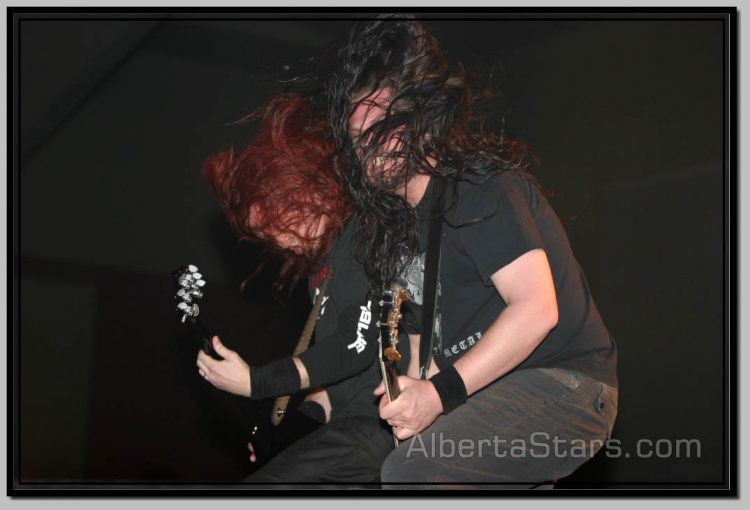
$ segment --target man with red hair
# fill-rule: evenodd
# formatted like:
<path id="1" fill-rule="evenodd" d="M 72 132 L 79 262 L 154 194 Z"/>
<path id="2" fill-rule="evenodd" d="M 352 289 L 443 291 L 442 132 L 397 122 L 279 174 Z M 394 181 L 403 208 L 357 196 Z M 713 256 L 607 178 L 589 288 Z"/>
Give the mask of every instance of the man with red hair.
<path id="1" fill-rule="evenodd" d="M 324 291 L 315 331 L 316 343 L 304 352 L 261 366 L 250 366 L 235 352 L 224 346 L 218 337 L 213 338 L 214 348 L 224 360 L 216 360 L 200 350 L 197 360 L 200 375 L 217 388 L 254 399 L 268 398 L 300 391 L 310 392 L 300 410 L 325 425 L 297 441 L 248 478 L 250 482 L 281 484 L 297 482 L 340 483 L 363 483 L 377 481 L 382 461 L 394 446 L 391 431 L 378 417 L 377 402 L 371 391 L 380 382 L 376 356 L 379 331 L 376 322 L 380 306 L 369 294 L 369 285 L 360 264 L 356 262 L 350 247 L 353 228 L 351 200 L 338 179 L 335 167 L 334 144 L 324 123 L 317 120 L 311 109 L 299 95 L 285 94 L 275 98 L 262 110 L 260 128 L 250 145 L 238 155 L 231 151 L 220 153 L 209 159 L 204 167 L 204 174 L 215 192 L 230 223 L 240 238 L 265 245 L 284 260 L 277 288 L 294 284 L 302 277 L 311 276 L 311 298 Z"/>

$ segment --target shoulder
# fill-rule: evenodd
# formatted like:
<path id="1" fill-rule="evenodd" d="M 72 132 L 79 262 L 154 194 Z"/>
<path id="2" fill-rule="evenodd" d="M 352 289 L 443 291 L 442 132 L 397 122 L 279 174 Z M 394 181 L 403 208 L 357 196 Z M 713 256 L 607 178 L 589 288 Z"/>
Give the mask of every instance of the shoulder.
<path id="1" fill-rule="evenodd" d="M 509 170 L 485 175 L 480 175 L 467 173 L 459 180 L 453 183 L 453 192 L 448 194 L 447 207 L 447 217 L 449 221 L 462 223 L 490 216 L 502 208 L 504 202 L 513 201 L 529 201 L 533 193 L 533 189 L 535 185 L 529 176 L 519 171 Z"/>

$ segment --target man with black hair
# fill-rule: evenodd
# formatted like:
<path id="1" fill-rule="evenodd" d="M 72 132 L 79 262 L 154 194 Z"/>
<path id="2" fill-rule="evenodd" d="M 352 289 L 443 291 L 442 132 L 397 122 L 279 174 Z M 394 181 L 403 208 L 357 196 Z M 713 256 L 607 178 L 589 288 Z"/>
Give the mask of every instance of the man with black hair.
<path id="1" fill-rule="evenodd" d="M 354 199 L 358 224 L 353 247 L 375 289 L 400 277 L 409 281 L 413 299 L 406 326 L 427 336 L 429 354 L 419 359 L 421 378 L 400 376 L 401 395 L 391 403 L 381 398 L 380 416 L 394 427 L 396 437 L 406 440 L 387 457 L 380 474 L 386 487 L 475 486 L 530 488 L 568 475 L 594 455 L 611 433 L 617 410 L 616 348 L 596 308 L 585 277 L 574 256 L 563 227 L 529 171 L 535 158 L 524 143 L 478 129 L 471 104 L 479 95 L 474 93 L 459 65 L 449 63 L 439 45 L 422 24 L 407 16 L 383 16 L 356 24 L 338 51 L 334 68 L 322 89 L 341 152 L 348 160 L 346 182 Z M 426 265 L 436 265 L 437 283 L 422 280 Z M 439 243 L 438 256 L 425 261 L 429 243 Z M 413 341 L 411 352 L 419 352 L 419 345 Z M 434 308 L 419 305 L 436 300 Z M 383 396 L 382 384 L 375 393 Z"/>

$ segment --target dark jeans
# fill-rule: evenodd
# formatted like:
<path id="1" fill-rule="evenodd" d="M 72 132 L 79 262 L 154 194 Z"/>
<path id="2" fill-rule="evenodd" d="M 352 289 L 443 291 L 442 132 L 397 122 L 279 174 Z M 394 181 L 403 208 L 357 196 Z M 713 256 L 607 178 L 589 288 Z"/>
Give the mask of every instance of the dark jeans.
<path id="1" fill-rule="evenodd" d="M 531 368 L 513 372 L 471 396 L 466 402 L 449 414 L 440 417 L 425 431 L 404 442 L 387 457 L 380 472 L 385 489 L 479 488 L 505 489 L 534 488 L 543 483 L 560 479 L 570 474 L 598 451 L 610 436 L 617 412 L 618 390 L 578 372 L 556 368 Z"/>
<path id="2" fill-rule="evenodd" d="M 257 488 L 295 488 L 300 489 L 313 488 L 307 485 L 283 486 L 279 484 L 293 484 L 297 482 L 356 484 L 375 482 L 379 479 L 380 468 L 384 460 L 394 447 L 392 434 L 382 421 L 373 417 L 348 417 L 334 420 L 300 439 L 281 452 L 265 466 L 248 477 L 244 481 L 265 484 Z"/>

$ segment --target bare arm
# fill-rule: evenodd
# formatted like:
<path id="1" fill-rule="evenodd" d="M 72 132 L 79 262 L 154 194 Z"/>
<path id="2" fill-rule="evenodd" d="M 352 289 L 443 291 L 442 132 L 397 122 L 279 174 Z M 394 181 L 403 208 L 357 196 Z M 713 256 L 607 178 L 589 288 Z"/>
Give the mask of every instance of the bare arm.
<path id="1" fill-rule="evenodd" d="M 557 322 L 557 310 L 555 289 L 547 257 L 543 250 L 535 249 L 522 255 L 493 274 L 491 279 L 507 306 L 482 336 L 481 340 L 455 363 L 455 368 L 463 380 L 469 395 L 494 381 L 520 364 L 541 342 Z M 398 399 L 390 404 L 381 400 L 380 416 L 397 429 L 396 434 L 399 439 L 405 439 L 427 428 L 443 410 L 441 401 L 432 383 L 402 376 L 398 379 L 403 391 Z M 382 393 L 380 386 L 375 393 Z"/>
<path id="2" fill-rule="evenodd" d="M 489 384 L 513 369 L 526 359 L 556 325 L 558 316 L 555 288 L 546 254 L 543 250 L 538 249 L 528 252 L 495 273 L 491 279 L 496 288 L 507 304 L 506 308 L 482 336 L 481 340 L 454 364 L 463 380 L 469 395 Z"/>

